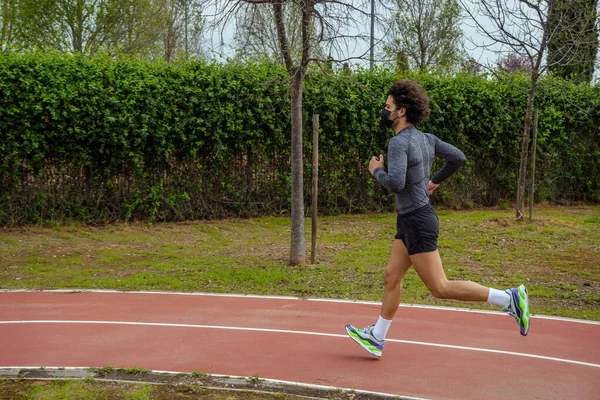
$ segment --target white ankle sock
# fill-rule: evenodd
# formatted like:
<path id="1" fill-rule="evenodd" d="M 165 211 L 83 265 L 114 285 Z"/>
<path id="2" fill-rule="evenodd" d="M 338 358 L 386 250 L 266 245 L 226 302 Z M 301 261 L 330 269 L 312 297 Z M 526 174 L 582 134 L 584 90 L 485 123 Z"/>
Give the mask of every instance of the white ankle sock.
<path id="1" fill-rule="evenodd" d="M 381 340 L 385 340 L 385 337 L 392 322 L 392 320 L 387 320 L 379 316 L 378 320 L 372 332 L 376 339 Z"/>
<path id="2" fill-rule="evenodd" d="M 490 288 L 489 291 L 488 299 L 487 301 L 492 304 L 504 307 L 506 308 L 510 303 L 510 295 L 504 291 L 499 290 Z"/>

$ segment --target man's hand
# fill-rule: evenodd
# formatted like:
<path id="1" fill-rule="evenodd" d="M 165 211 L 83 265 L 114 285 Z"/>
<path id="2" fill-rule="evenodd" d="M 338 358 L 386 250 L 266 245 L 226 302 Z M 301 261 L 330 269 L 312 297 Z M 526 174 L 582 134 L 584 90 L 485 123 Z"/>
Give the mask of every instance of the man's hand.
<path id="1" fill-rule="evenodd" d="M 376 168 L 384 168 L 384 157 L 381 153 L 379 157 L 377 157 L 373 156 L 370 161 L 369 166 L 369 170 L 371 174 L 373 174 Z"/>
<path id="2" fill-rule="evenodd" d="M 430 179 L 429 183 L 428 192 L 429 190 L 429 195 L 430 195 L 438 188 L 439 184 L 437 184 L 433 183 Z"/>

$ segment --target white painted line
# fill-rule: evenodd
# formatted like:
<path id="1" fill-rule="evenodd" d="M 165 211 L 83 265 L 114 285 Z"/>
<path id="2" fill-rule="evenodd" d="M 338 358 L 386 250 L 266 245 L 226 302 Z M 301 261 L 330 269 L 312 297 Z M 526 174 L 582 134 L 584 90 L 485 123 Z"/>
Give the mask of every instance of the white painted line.
<path id="1" fill-rule="evenodd" d="M 0 289 L 0 293 L 64 293 L 68 294 L 85 293 L 128 294 L 157 295 L 194 296 L 239 298 L 262 299 L 284 300 L 297 301 L 308 301 L 332 303 L 352 304 L 381 306 L 381 302 L 375 302 L 341 299 L 313 298 L 304 298 L 289 296 L 280 296 L 241 294 L 194 292 L 176 292 L 154 291 L 130 291 L 108 290 L 82 289 L 65 289 L 43 290 L 17 289 L 18 290 Z M 439 306 L 412 304 L 400 304 L 400 308 L 417 308 L 434 310 L 464 312 L 507 316 L 506 313 L 499 311 L 454 307 Z M 530 317 L 534 319 L 542 319 L 596 325 L 600 325 L 600 321 L 586 320 L 554 316 L 550 316 L 535 314 Z"/>
<path id="2" fill-rule="evenodd" d="M 89 325 L 94 324 L 109 325 L 149 326 L 212 329 L 276 333 L 296 334 L 305 335 L 330 337 L 341 338 L 348 338 L 347 335 L 316 332 L 289 330 L 258 328 L 205 325 L 183 324 L 145 322 L 111 321 L 86 321 L 64 320 L 23 320 L 19 321 L 0 321 L 0 325 L 3 324 L 76 324 Z M 591 367 L 600 368 L 600 364 L 591 363 L 574 360 L 551 357 L 540 355 L 499 350 L 464 346 L 450 345 L 437 343 L 392 339 L 386 339 L 386 342 L 390 342 L 444 348 L 499 354 L 546 360 L 579 365 Z"/>
<path id="3" fill-rule="evenodd" d="M 40 290 L 20 289 L 16 290 L 0 289 L 0 293 L 4 292 L 7 293 L 62 293 L 71 294 L 81 293 L 132 294 L 155 295 L 166 295 L 187 296 L 220 297 L 243 298 L 269 299 L 282 300 L 303 300 L 302 298 L 289 296 L 275 296 L 263 295 L 241 294 L 216 293 L 194 292 L 176 292 L 154 291 L 132 291 L 83 289 L 62 289 Z"/>

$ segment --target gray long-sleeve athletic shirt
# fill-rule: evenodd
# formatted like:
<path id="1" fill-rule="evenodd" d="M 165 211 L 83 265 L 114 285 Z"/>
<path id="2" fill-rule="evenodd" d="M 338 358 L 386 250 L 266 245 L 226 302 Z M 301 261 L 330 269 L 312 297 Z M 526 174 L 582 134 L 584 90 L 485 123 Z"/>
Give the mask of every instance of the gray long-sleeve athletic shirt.
<path id="1" fill-rule="evenodd" d="M 464 153 L 456 147 L 442 141 L 433 134 L 421 132 L 413 126 L 408 126 L 390 139 L 388 146 L 388 172 L 381 168 L 374 169 L 374 178 L 395 195 L 398 214 L 407 214 L 424 206 L 429 203 L 429 196 L 428 189 L 432 164 L 435 156 L 446 160 L 445 164 L 436 174 L 432 180 L 433 183 L 440 184 L 460 168 L 467 161 Z"/>

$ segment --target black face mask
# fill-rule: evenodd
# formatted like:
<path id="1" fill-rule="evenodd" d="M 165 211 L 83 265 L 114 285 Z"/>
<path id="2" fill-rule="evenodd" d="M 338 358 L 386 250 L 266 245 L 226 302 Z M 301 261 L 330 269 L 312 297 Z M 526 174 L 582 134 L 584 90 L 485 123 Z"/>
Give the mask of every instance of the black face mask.
<path id="1" fill-rule="evenodd" d="M 381 118 L 380 122 L 381 126 L 382 126 L 386 128 L 391 128 L 395 119 L 391 120 L 389 118 L 392 112 L 386 109 L 383 109 L 381 113 Z"/>

